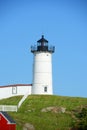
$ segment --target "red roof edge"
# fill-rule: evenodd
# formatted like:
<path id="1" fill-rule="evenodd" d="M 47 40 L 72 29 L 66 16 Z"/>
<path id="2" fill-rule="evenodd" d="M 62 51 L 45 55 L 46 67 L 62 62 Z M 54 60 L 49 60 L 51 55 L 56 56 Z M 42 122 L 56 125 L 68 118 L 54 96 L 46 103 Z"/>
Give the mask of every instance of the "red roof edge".
<path id="1" fill-rule="evenodd" d="M 32 86 L 32 84 L 14 84 L 10 85 L 0 86 L 0 88 L 9 87 L 22 86 Z"/>

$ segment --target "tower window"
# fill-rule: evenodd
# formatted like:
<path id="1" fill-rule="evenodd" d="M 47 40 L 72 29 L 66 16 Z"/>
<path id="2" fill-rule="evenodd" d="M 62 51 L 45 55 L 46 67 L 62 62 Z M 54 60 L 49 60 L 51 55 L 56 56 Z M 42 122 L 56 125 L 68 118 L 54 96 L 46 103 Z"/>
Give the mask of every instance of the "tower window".
<path id="1" fill-rule="evenodd" d="M 44 92 L 47 92 L 47 86 L 44 87 Z"/>

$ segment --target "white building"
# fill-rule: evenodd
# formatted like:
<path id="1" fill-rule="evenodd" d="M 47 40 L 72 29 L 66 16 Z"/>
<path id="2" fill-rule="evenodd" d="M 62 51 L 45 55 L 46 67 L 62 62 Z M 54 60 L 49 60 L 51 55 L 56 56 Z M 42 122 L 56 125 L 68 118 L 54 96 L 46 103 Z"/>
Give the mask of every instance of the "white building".
<path id="1" fill-rule="evenodd" d="M 45 39 L 43 35 L 42 34 L 42 38 L 41 39 L 37 41 L 37 45 L 36 46 L 32 46 L 31 51 L 34 55 L 33 66 L 33 77 L 32 90 L 32 94 L 45 94 L 49 95 L 48 94 L 52 95 L 53 94 L 52 79 L 52 53 L 54 53 L 54 46 L 50 46 L 48 45 L 48 41 Z"/>
<path id="2" fill-rule="evenodd" d="M 50 46 L 48 45 L 48 41 L 45 39 L 43 35 L 42 34 L 42 38 L 41 39 L 37 41 L 37 45 L 31 47 L 31 51 L 34 55 L 33 66 L 33 83 L 31 84 L 16 84 L 12 85 L 0 86 L 0 99 L 6 98 L 14 96 L 29 94 L 29 95 L 32 94 L 45 94 L 43 95 L 47 94 L 48 96 L 48 94 L 52 95 L 53 94 L 52 79 L 52 53 L 54 53 L 54 46 Z"/>
<path id="3" fill-rule="evenodd" d="M 14 96 L 25 95 L 25 94 L 29 93 L 30 96 L 31 93 L 31 89 L 32 85 L 30 84 L 16 84 L 12 85 L 0 86 L 0 99 L 7 98 Z"/>

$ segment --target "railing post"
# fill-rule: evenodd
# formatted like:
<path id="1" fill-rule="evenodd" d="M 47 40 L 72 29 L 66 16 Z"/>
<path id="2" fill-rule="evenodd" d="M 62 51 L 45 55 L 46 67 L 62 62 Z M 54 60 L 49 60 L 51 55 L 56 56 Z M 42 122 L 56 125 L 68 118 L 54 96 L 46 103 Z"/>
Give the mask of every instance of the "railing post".
<path id="1" fill-rule="evenodd" d="M 4 104 L 2 107 L 2 111 L 4 111 Z"/>

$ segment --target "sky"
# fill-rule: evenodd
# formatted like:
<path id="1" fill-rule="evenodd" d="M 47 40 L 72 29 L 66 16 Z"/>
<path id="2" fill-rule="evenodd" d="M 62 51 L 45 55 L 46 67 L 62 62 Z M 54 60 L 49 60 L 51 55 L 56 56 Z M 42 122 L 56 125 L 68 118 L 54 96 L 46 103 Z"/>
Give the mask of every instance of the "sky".
<path id="1" fill-rule="evenodd" d="M 25 84 L 32 83 L 32 73 L 33 55 L 30 50 L 31 46 L 37 44 L 37 40 L 41 39 L 41 35 L 45 35 L 43 36 L 49 41 L 49 45 L 54 45 L 55 47 L 55 53 L 52 54 L 53 76 L 53 90 L 55 95 L 65 96 L 82 97 L 87 97 L 87 1 L 85 0 L 0 0 L 0 86 L 12 84 L 18 84 L 22 83 Z"/>

